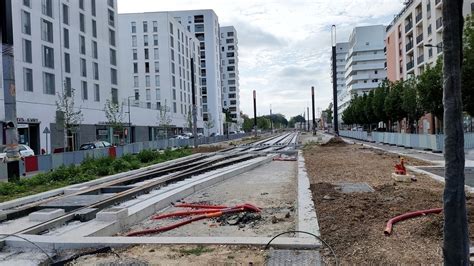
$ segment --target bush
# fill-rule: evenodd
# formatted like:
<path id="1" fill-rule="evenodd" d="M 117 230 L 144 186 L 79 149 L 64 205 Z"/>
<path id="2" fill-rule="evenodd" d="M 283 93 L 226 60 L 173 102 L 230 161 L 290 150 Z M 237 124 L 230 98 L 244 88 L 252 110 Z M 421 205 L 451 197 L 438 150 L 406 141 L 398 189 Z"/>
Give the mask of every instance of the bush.
<path id="1" fill-rule="evenodd" d="M 143 150 L 136 155 L 139 161 L 143 163 L 147 163 L 151 162 L 156 158 L 158 154 L 156 151 L 150 150 Z"/>

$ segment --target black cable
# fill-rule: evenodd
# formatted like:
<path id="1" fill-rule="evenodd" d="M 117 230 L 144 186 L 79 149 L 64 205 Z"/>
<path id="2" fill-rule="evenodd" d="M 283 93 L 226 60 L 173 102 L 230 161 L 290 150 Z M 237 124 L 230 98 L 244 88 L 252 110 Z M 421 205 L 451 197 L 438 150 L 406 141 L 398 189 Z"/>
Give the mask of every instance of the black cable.
<path id="1" fill-rule="evenodd" d="M 24 237 L 13 234 L 1 234 L 0 232 L 0 235 L 5 236 L 3 239 L 5 239 L 7 237 L 14 237 L 19 238 L 28 242 L 34 246 L 47 256 L 48 260 L 52 263 L 54 262 L 52 258 L 51 258 L 47 252 L 38 245 L 35 243 Z"/>
<path id="2" fill-rule="evenodd" d="M 285 234 L 294 233 L 302 233 L 310 235 L 314 237 L 320 241 L 326 246 L 330 249 L 331 252 L 334 257 L 336 266 L 339 265 L 337 257 L 334 251 L 331 246 L 318 236 L 312 233 L 304 231 L 294 230 L 289 230 L 291 231 L 286 231 L 278 234 L 275 236 L 266 244 L 265 249 L 265 250 L 268 249 L 272 241 L 278 237 Z"/>

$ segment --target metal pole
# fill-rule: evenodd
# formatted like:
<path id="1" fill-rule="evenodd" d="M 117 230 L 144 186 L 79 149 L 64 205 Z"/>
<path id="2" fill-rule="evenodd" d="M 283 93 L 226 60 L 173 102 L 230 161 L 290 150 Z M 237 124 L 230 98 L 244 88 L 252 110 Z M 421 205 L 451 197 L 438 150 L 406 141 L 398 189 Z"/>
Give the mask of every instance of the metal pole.
<path id="1" fill-rule="evenodd" d="M 307 130 L 309 133 L 310 129 L 310 118 L 309 107 L 307 107 L 307 118 L 308 116 L 307 121 Z"/>
<path id="2" fill-rule="evenodd" d="M 315 99 L 314 90 L 314 86 L 311 87 L 312 101 L 312 120 L 313 124 L 312 127 L 313 135 L 316 135 L 316 128 L 315 111 Z"/>
<path id="3" fill-rule="evenodd" d="M 271 128 L 271 133 L 273 133 L 273 122 L 272 111 L 272 107 L 270 104 L 270 114 Z"/>
<path id="4" fill-rule="evenodd" d="M 192 106 L 193 126 L 193 130 L 194 146 L 197 147 L 197 110 L 195 94 L 195 81 L 194 74 L 195 76 L 194 69 L 194 60 L 192 57 L 190 61 L 191 63 L 191 82 L 192 102 Z"/>
<path id="5" fill-rule="evenodd" d="M 255 137 L 257 137 L 257 117 L 256 96 L 256 92 L 257 91 L 253 90 L 253 99 L 254 115 L 254 123 Z"/>
<path id="6" fill-rule="evenodd" d="M 338 136 L 339 134 L 338 124 L 337 99 L 337 81 L 336 60 L 336 26 L 332 24 L 332 29 L 331 33 L 332 37 L 332 67 L 333 95 L 333 106 L 334 112 L 333 110 L 334 131 L 335 135 Z"/>

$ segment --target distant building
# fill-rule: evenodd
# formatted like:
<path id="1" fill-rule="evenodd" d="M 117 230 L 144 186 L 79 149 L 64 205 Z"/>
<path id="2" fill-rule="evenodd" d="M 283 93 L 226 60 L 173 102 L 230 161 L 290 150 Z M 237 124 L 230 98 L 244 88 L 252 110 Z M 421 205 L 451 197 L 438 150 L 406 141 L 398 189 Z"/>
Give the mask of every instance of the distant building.
<path id="1" fill-rule="evenodd" d="M 336 61 L 337 83 L 338 109 L 338 117 L 340 122 L 342 119 L 342 113 L 349 104 L 350 99 L 350 95 L 346 88 L 345 71 L 346 63 L 346 59 L 347 53 L 349 49 L 349 42 L 344 42 L 342 43 L 336 43 Z"/>
<path id="2" fill-rule="evenodd" d="M 238 67 L 239 63 L 238 56 L 238 43 L 237 32 L 233 26 L 220 27 L 221 64 L 222 80 L 222 90 L 223 108 L 229 112 L 235 128 L 236 125 L 241 123 L 240 112 L 240 100 L 239 77 L 239 71 Z M 233 129 L 237 131 L 237 128 Z"/>

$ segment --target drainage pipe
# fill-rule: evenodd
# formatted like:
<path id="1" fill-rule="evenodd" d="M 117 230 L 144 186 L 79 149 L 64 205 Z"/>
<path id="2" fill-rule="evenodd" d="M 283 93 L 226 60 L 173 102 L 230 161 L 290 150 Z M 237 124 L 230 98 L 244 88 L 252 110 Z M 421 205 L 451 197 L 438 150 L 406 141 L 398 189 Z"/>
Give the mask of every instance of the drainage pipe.
<path id="1" fill-rule="evenodd" d="M 437 214 L 441 213 L 443 209 L 441 208 L 437 208 L 433 209 L 423 210 L 418 211 L 410 212 L 397 216 L 389 220 L 386 225 L 384 232 L 385 235 L 388 236 L 392 233 L 392 228 L 394 224 L 400 221 L 428 214 L 432 213 Z"/>

